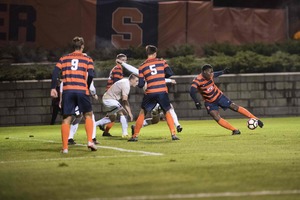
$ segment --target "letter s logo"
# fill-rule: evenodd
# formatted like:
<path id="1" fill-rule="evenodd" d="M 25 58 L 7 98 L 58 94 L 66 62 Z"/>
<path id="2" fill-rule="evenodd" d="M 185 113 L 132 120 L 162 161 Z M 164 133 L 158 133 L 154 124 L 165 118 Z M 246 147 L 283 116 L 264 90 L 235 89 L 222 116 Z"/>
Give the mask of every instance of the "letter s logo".
<path id="1" fill-rule="evenodd" d="M 133 46 L 137 47 L 142 45 L 142 42 L 143 32 L 138 23 L 142 23 L 143 21 L 143 14 L 136 8 L 130 8 L 120 7 L 113 12 L 112 17 L 112 26 L 113 30 L 118 34 L 112 34 L 111 39 L 112 43 L 116 48 L 125 49 L 131 46 Z M 126 24 L 125 19 L 130 21 L 131 22 Z M 129 39 L 125 38 L 125 34 L 127 37 L 129 34 Z"/>

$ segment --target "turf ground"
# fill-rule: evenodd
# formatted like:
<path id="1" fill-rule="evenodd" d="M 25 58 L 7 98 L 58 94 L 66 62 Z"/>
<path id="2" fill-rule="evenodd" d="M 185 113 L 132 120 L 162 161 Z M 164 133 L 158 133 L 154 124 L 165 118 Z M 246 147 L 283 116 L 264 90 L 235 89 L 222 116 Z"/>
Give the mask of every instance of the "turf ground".
<path id="1" fill-rule="evenodd" d="M 64 155 L 60 153 L 61 145 L 60 126 L 0 127 L 0 200 L 15 200 L 30 199 L 55 200 L 66 199 L 75 200 L 128 199 L 214 199 L 223 200 L 236 199 L 275 200 L 280 199 L 289 200 L 300 199 L 300 117 L 292 117 L 290 118 L 271 118 L 263 119 L 265 126 L 252 131 L 246 128 L 246 119 L 228 119 L 232 124 L 240 129 L 242 134 L 238 136 L 231 136 L 231 132 L 217 125 L 213 120 L 191 121 L 181 121 L 184 131 L 178 134 L 180 141 L 172 141 L 165 122 L 143 128 L 138 142 L 130 143 L 120 137 L 121 126 L 117 123 L 110 133 L 115 136 L 110 138 L 101 136 L 101 131 L 97 130 L 100 143 L 98 151 L 90 152 L 86 147 L 86 138 L 83 124 L 81 124 L 75 139 L 78 145 L 69 147 L 69 154 Z"/>

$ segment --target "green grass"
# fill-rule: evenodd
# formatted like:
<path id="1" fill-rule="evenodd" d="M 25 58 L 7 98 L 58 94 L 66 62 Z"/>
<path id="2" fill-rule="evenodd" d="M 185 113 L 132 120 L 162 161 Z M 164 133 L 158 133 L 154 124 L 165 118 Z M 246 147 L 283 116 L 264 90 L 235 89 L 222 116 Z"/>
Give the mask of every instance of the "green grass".
<path id="1" fill-rule="evenodd" d="M 300 117 L 289 118 L 271 118 L 263 119 L 266 127 L 252 131 L 246 128 L 246 119 L 228 119 L 228 121 L 241 130 L 242 134 L 238 136 L 231 136 L 231 132 L 221 127 L 212 120 L 186 121 L 181 121 L 184 131 L 178 134 L 180 141 L 172 141 L 167 126 L 165 122 L 143 128 L 138 142 L 130 143 L 121 138 L 121 128 L 118 123 L 110 132 L 116 137 L 109 138 L 101 136 L 101 132 L 98 130 L 98 139 L 101 143 L 98 152 L 91 152 L 84 146 L 69 146 L 69 154 L 64 155 L 60 153 L 61 145 L 60 126 L 0 127 L 0 199 L 21 199 L 75 199 L 93 200 L 100 199 L 134 199 L 168 199 L 170 194 L 180 194 L 179 199 L 197 199 L 196 194 L 211 194 L 207 199 L 260 199 L 300 199 Z M 77 144 L 86 144 L 86 138 L 83 123 L 75 137 Z M 254 196 L 254 192 L 262 191 L 281 192 L 287 191 L 287 194 L 275 194 Z M 222 195 L 225 191 L 240 195 L 246 192 L 245 196 L 230 196 Z M 142 152 L 150 152 L 161 153 L 162 155 L 148 155 Z M 121 151 L 112 147 L 135 151 L 129 152 Z M 291 194 L 291 190 L 295 190 L 297 194 Z M 219 194 L 221 197 L 212 197 Z"/>

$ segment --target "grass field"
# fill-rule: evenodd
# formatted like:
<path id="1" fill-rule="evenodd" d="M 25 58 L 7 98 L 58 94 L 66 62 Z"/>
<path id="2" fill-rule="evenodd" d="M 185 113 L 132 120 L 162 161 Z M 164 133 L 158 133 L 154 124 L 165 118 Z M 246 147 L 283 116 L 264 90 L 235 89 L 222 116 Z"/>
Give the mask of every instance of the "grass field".
<path id="1" fill-rule="evenodd" d="M 60 126 L 0 127 L 0 200 L 40 199 L 44 200 L 77 199 L 89 200 L 114 199 L 211 199 L 225 200 L 234 199 L 283 200 L 300 199 L 300 117 L 292 117 L 290 118 L 271 118 L 263 119 L 265 126 L 252 131 L 246 128 L 246 119 L 227 119 L 235 126 L 241 130 L 242 134 L 238 136 L 231 136 L 231 132 L 217 125 L 213 120 L 191 121 L 181 121 L 184 131 L 178 134 L 181 140 L 172 142 L 165 122 L 143 128 L 138 142 L 130 143 L 121 138 L 121 126 L 117 123 L 110 133 L 116 137 L 109 138 L 100 136 L 102 133 L 98 129 L 99 150 L 91 153 L 86 147 L 86 138 L 83 125 L 81 125 L 75 139 L 78 145 L 69 147 L 69 154 L 59 154 L 61 146 Z"/>

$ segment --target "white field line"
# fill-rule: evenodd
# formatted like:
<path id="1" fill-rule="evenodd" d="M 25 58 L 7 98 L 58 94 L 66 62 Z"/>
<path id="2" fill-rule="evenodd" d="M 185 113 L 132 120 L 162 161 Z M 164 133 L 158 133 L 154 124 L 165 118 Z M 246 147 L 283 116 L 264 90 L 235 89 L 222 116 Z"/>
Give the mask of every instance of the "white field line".
<path id="1" fill-rule="evenodd" d="M 208 193 L 188 194 L 176 194 L 162 195 L 150 196 L 152 195 L 146 196 L 131 196 L 115 198 L 96 198 L 86 199 L 89 200 L 147 200 L 168 199 L 195 199 L 204 198 L 225 197 L 239 197 L 256 196 L 260 196 L 275 195 L 273 196 L 282 195 L 298 195 L 300 194 L 300 190 L 284 190 L 282 191 L 263 191 L 243 192 L 233 192 L 213 193 Z"/>
<path id="2" fill-rule="evenodd" d="M 133 150 L 120 148 L 116 147 L 108 146 L 97 145 L 98 148 L 109 149 L 115 150 L 118 151 L 132 153 L 136 153 L 141 154 L 138 156 L 160 156 L 164 154 L 160 153 L 150 152 L 145 151 Z M 56 141 L 51 140 L 47 140 L 31 138 L 21 138 L 9 137 L 9 139 L 21 140 L 34 141 L 52 143 L 61 143 Z M 76 157 L 72 158 L 62 158 L 44 159 L 41 160 L 45 161 L 59 160 L 70 159 L 76 159 L 91 158 L 89 157 Z M 93 156 L 93 158 L 101 158 L 118 157 L 130 157 L 130 155 L 125 156 L 123 155 L 119 156 Z M 7 163 L 26 162 L 28 161 L 24 160 L 24 161 L 21 160 L 17 161 L 0 161 L 0 164 Z M 86 146 L 88 145 L 81 144 L 77 144 L 74 146 Z M 40 160 L 27 160 L 30 161 L 42 161 Z M 132 156 L 134 156 L 133 154 Z"/>

